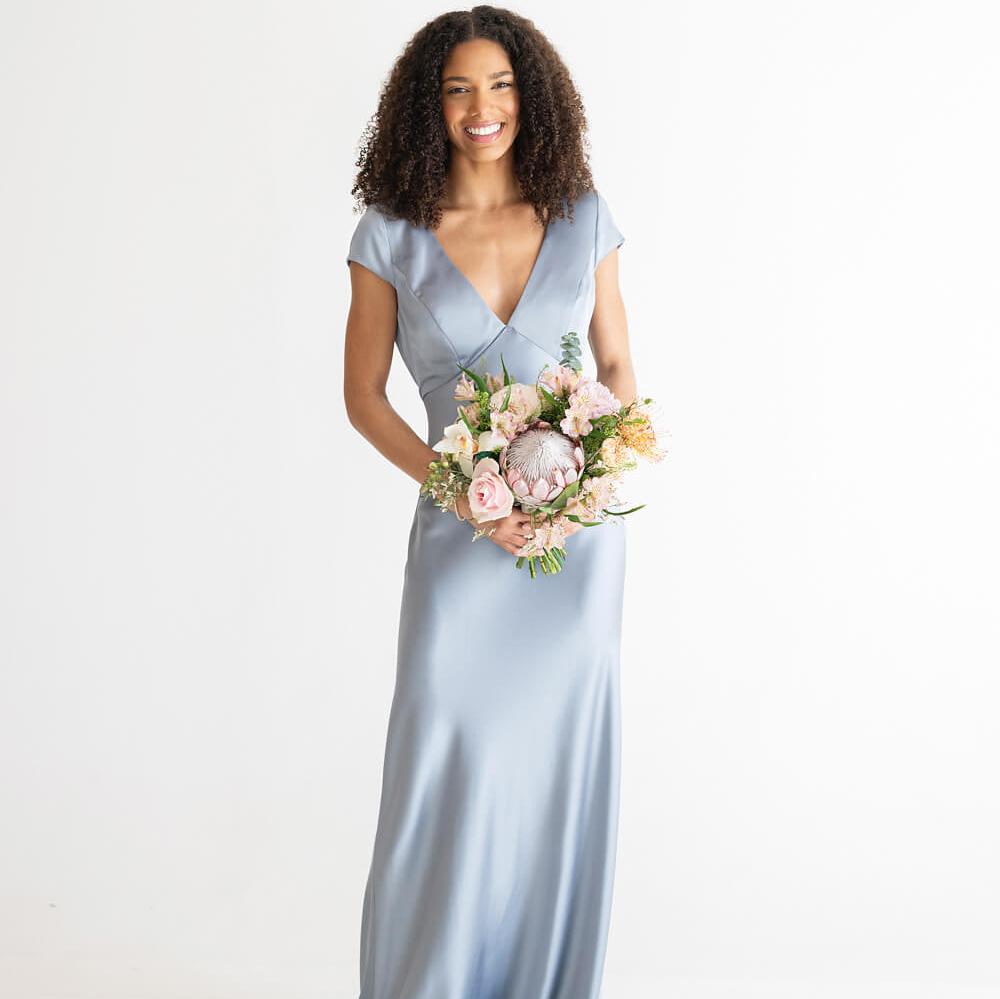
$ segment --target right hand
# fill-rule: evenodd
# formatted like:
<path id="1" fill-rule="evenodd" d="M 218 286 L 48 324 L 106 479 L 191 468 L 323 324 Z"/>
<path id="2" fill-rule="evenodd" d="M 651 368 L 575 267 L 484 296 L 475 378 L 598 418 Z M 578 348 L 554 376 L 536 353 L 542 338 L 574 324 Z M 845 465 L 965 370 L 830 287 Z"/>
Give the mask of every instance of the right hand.
<path id="1" fill-rule="evenodd" d="M 461 517 L 477 529 L 482 527 L 493 532 L 486 537 L 514 556 L 532 535 L 531 516 L 516 508 L 506 517 L 482 524 L 478 524 L 473 517 L 467 496 L 459 496 L 456 506 Z"/>

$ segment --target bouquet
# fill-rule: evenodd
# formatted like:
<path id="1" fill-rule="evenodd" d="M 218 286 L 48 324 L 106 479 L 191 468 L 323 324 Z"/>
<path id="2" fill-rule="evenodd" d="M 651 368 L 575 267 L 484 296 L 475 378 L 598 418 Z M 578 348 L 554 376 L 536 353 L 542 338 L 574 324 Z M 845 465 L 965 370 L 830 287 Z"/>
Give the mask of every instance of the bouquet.
<path id="1" fill-rule="evenodd" d="M 531 516 L 532 535 L 516 553 L 515 568 L 527 566 L 534 579 L 537 565 L 547 575 L 560 572 L 566 559 L 565 542 L 571 523 L 592 528 L 639 510 L 644 504 L 620 511 L 616 488 L 625 472 L 637 467 L 636 457 L 658 462 L 666 453 L 659 446 L 649 397 L 623 406 L 606 386 L 581 372 L 579 338 L 571 331 L 562 338 L 563 356 L 558 366 L 545 365 L 533 384 L 513 382 L 501 358 L 502 377 L 487 373 L 479 375 L 460 365 L 461 375 L 453 396 L 459 402 L 458 421 L 444 428 L 444 436 L 434 447 L 443 457 L 431 463 L 419 493 L 432 499 L 442 510 L 455 512 L 459 495 L 467 495 L 476 527 L 472 540 L 489 533 L 489 523 L 507 517 L 515 506 Z"/>

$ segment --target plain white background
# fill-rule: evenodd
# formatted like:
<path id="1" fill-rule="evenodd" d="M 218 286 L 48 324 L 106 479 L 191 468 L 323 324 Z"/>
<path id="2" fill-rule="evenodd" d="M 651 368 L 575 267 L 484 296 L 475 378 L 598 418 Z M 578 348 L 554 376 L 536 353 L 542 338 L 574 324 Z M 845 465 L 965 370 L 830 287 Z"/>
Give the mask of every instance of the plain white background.
<path id="1" fill-rule="evenodd" d="M 619 859 L 604 999 L 982 999 L 1000 996 L 997 617 L 1000 300 L 997 8 L 989 2 L 772 2 L 520 6 L 550 37 L 572 70 L 590 113 L 594 176 L 625 236 L 620 268 L 640 389 L 662 402 L 672 453 L 631 492 L 648 507 L 631 518 L 622 664 L 624 748 Z M 406 541 L 416 483 L 381 457 L 345 420 L 341 387 L 354 157 L 382 81 L 409 35 L 447 6 L 371 2 L 350 10 L 319 2 L 36 3 L 0 13 L 0 405 L 0 779 L 0 983 L 11 999 L 357 999 L 361 902 L 376 820 Z M 424 409 L 397 355 L 390 398 L 423 437 Z M 506 609 L 479 607 L 487 625 Z"/>

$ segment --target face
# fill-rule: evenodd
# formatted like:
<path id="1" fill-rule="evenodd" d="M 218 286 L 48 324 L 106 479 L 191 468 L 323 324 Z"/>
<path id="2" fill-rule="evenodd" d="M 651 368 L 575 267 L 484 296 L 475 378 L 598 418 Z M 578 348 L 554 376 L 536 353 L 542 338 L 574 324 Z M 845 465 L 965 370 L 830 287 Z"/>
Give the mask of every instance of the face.
<path id="1" fill-rule="evenodd" d="M 491 40 L 475 39 L 457 45 L 450 52 L 442 71 L 441 95 L 444 119 L 449 138 L 454 149 L 477 161 L 497 160 L 511 149 L 518 130 L 519 97 L 512 67 L 504 48 Z M 478 135 L 469 132 L 470 127 L 487 134 Z"/>

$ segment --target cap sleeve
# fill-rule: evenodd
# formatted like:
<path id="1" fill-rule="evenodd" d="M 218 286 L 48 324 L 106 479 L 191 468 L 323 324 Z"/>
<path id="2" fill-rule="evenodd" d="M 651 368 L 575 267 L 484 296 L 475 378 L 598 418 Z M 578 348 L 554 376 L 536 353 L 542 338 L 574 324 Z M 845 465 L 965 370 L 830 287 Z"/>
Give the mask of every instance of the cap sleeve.
<path id="1" fill-rule="evenodd" d="M 359 220 L 351 239 L 347 259 L 348 267 L 351 260 L 357 261 L 387 282 L 394 285 L 394 272 L 387 229 L 383 218 L 375 206 L 369 205 Z"/>
<path id="2" fill-rule="evenodd" d="M 596 244 L 595 267 L 612 250 L 622 245 L 625 238 L 616 225 L 606 201 L 598 191 L 597 195 L 596 230 Z"/>

